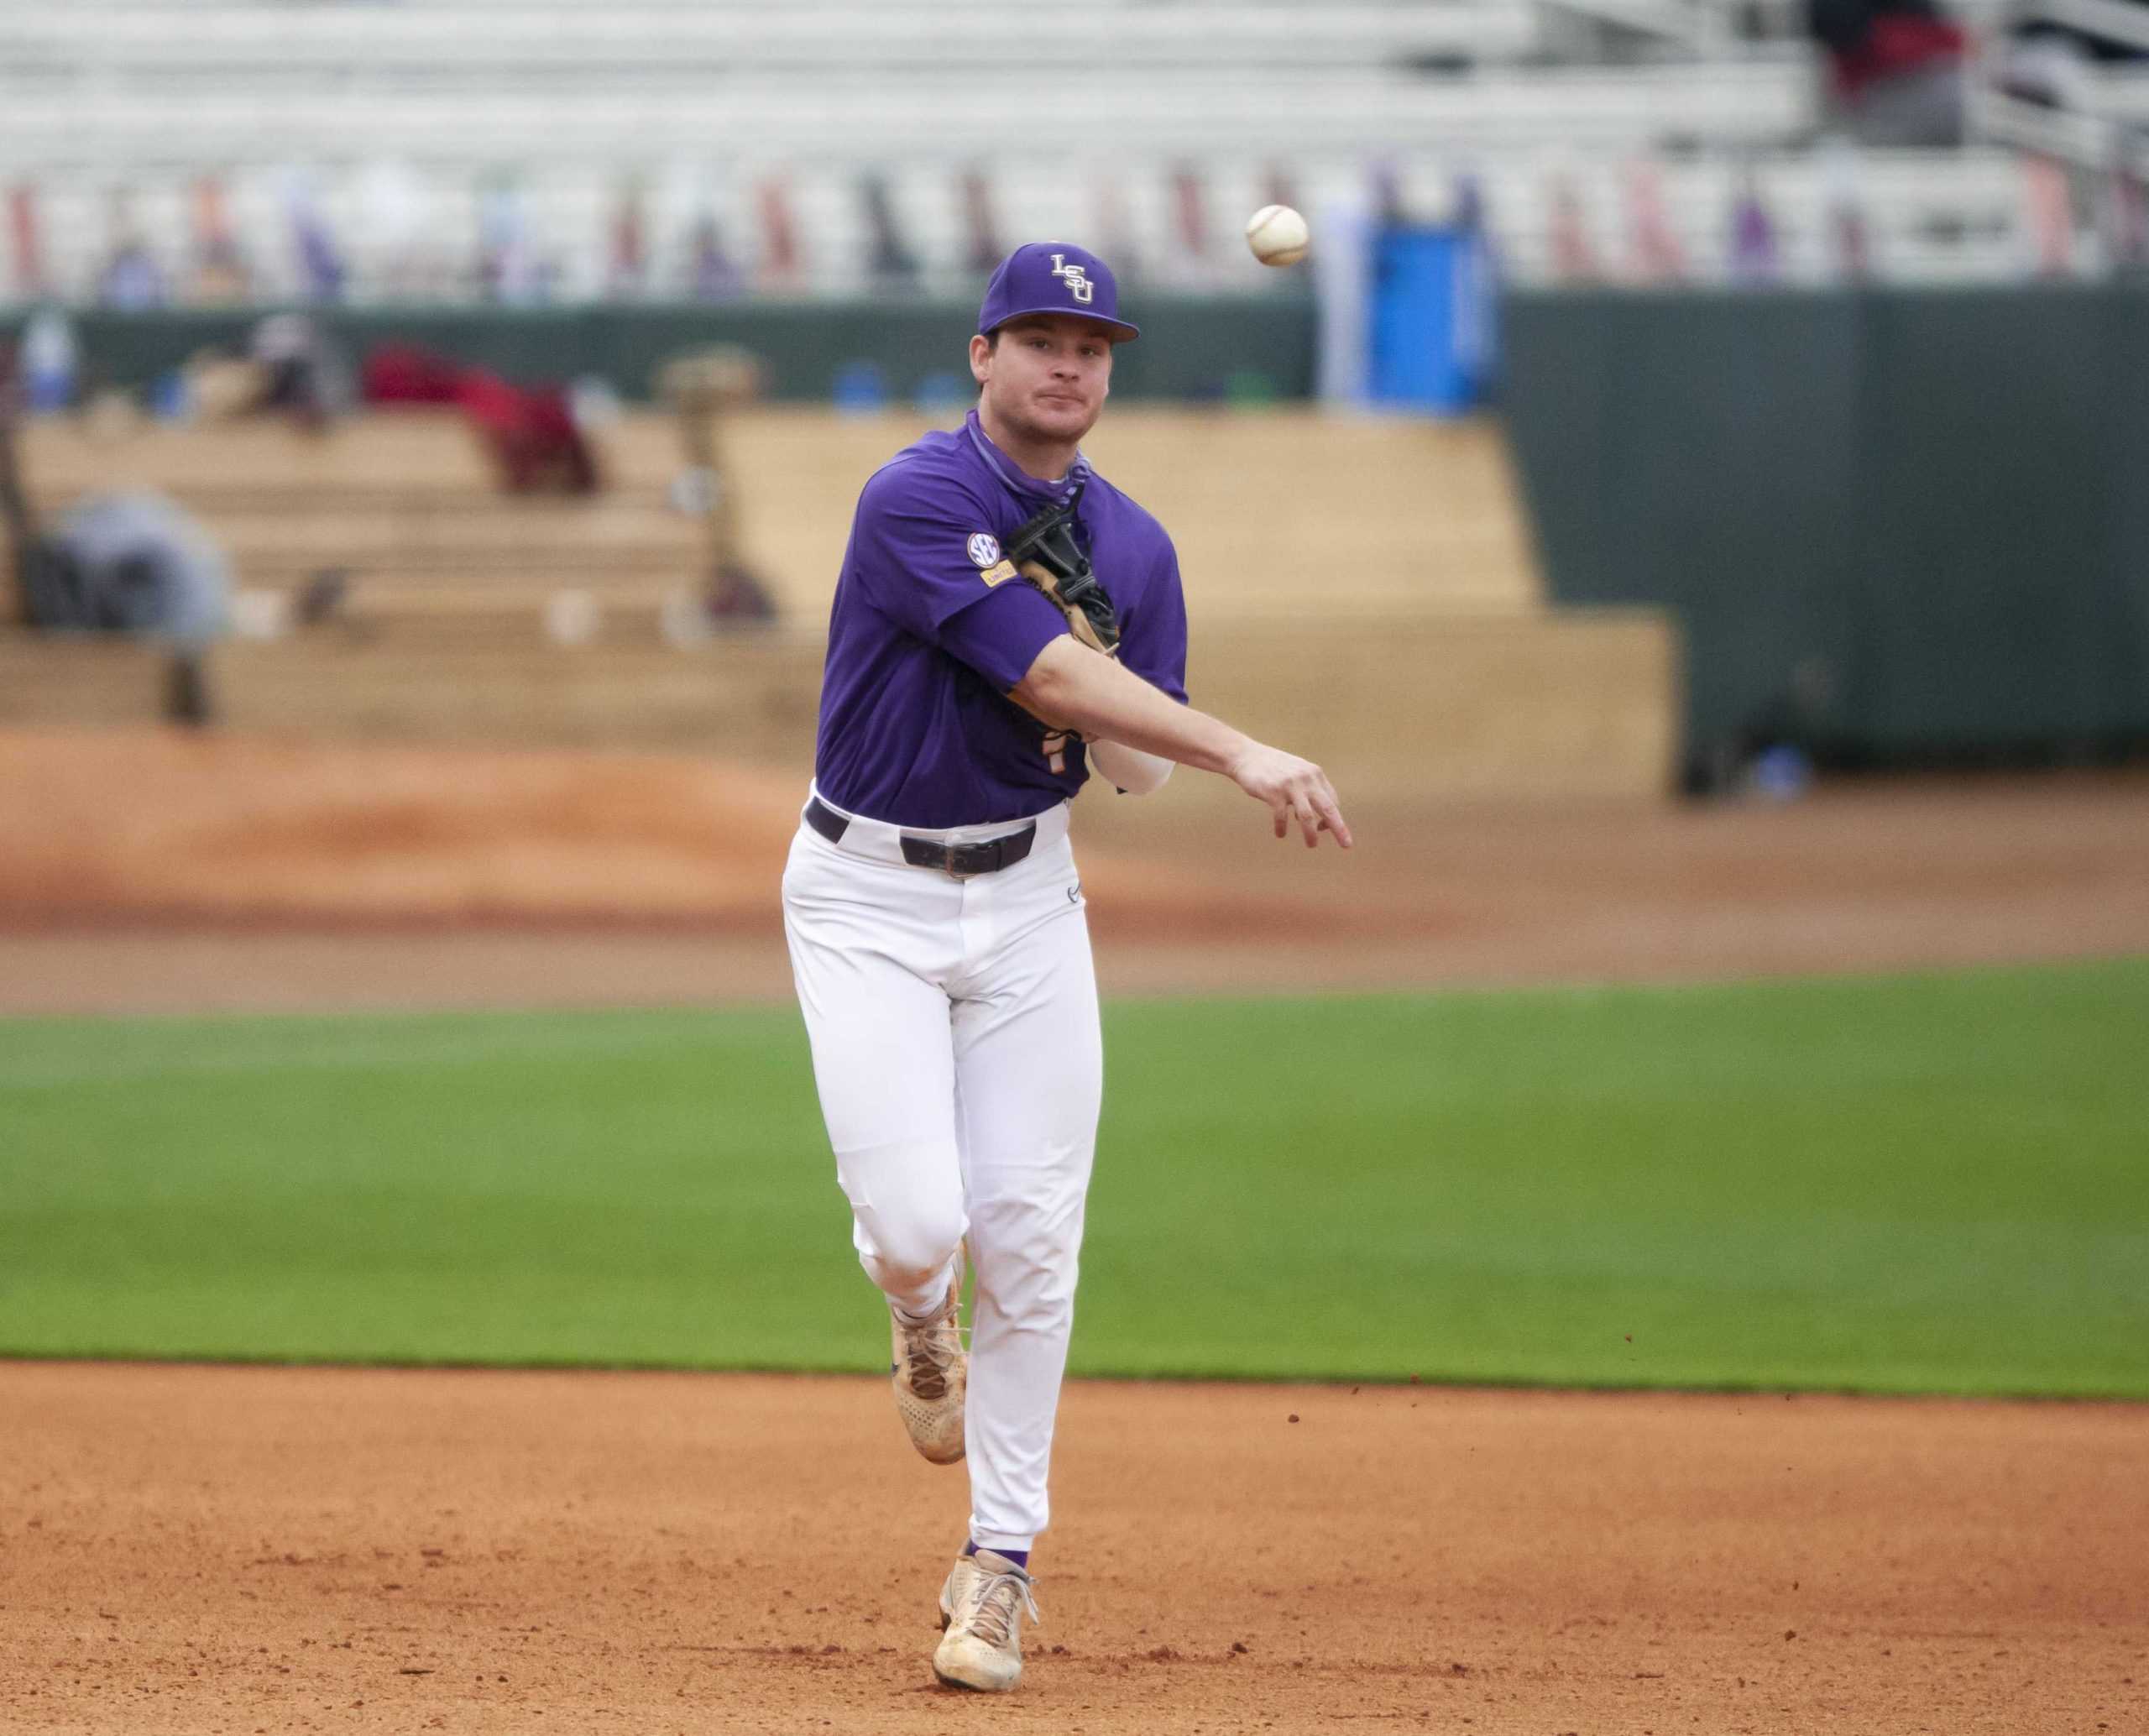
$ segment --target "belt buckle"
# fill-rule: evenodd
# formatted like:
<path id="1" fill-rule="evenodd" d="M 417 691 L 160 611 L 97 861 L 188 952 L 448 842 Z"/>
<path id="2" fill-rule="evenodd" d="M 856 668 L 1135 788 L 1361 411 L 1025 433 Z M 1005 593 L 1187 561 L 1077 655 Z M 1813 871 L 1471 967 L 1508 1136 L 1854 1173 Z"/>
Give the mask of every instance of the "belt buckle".
<path id="1" fill-rule="evenodd" d="M 999 866 L 997 839 L 990 842 L 948 845 L 944 870 L 951 877 L 959 881 L 995 871 Z M 973 861 L 979 862 L 979 865 L 965 865 Z"/>

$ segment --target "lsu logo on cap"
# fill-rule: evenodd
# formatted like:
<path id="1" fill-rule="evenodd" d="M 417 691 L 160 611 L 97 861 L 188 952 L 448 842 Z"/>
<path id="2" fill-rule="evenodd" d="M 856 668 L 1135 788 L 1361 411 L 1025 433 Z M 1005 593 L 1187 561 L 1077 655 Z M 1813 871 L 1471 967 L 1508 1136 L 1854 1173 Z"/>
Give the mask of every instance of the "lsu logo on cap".
<path id="1" fill-rule="evenodd" d="M 967 545 L 968 557 L 972 564 L 982 569 L 991 566 L 1001 559 L 1001 551 L 996 537 L 989 533 L 979 532 L 970 536 Z"/>
<path id="2" fill-rule="evenodd" d="M 1053 275 L 1064 280 L 1070 292 L 1077 302 L 1085 305 L 1092 302 L 1095 285 L 1087 277 L 1085 267 L 1079 264 L 1072 265 L 1066 264 L 1064 254 L 1054 253 L 1052 256 L 1054 265 Z"/>

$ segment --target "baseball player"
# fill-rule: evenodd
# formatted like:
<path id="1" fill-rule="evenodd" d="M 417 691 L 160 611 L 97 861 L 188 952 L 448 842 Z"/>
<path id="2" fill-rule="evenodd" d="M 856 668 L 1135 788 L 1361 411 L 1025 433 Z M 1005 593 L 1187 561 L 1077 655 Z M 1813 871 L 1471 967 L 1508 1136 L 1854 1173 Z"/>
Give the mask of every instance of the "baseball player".
<path id="1" fill-rule="evenodd" d="M 896 1407 L 916 1449 L 932 1462 L 970 1462 L 970 1537 L 944 1584 L 935 1674 L 952 1686 L 1004 1691 L 1020 1679 L 1022 1616 L 1036 1620 L 1028 1554 L 1048 1521 L 1047 1472 L 1072 1315 L 1101 1087 L 1101 1038 L 1082 890 L 1069 842 L 1069 803 L 1094 770 L 1124 792 L 1153 792 L 1178 763 L 1226 776 L 1271 809 L 1276 834 L 1352 842 L 1330 782 L 1317 766 L 1256 740 L 1184 703 L 1185 618 L 1174 549 L 1158 522 L 1089 467 L 1078 446 L 1103 408 L 1116 346 L 1138 335 L 1118 314 L 1114 275 L 1082 248 L 1051 242 L 1019 247 L 991 276 L 969 353 L 980 400 L 959 430 L 928 434 L 877 471 L 861 492 L 832 609 L 813 787 L 783 877 L 787 933 L 819 1095 L 862 1266 L 888 1299 Z M 965 1248 L 975 1278 L 969 1353 L 958 1331 Z"/>

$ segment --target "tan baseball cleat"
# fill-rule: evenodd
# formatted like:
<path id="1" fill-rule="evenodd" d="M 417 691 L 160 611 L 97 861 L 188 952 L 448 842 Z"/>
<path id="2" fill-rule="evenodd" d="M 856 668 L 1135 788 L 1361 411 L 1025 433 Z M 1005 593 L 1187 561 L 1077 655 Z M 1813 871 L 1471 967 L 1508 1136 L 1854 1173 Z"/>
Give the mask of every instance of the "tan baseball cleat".
<path id="1" fill-rule="evenodd" d="M 993 1551 L 980 1550 L 974 1555 L 959 1557 L 944 1586 L 940 1601 L 945 1631 L 933 1658 L 935 1675 L 944 1684 L 985 1692 L 1004 1692 L 1015 1688 L 1022 1676 L 1021 1623 L 1025 1613 L 1033 1624 L 1042 1623 L 1028 1572 Z"/>
<path id="2" fill-rule="evenodd" d="M 914 1322 L 890 1305 L 892 1339 L 891 1382 L 897 1412 L 915 1448 L 924 1458 L 935 1464 L 952 1464 L 964 1458 L 967 1358 L 961 1342 L 959 1321 L 959 1268 L 942 1312 L 928 1320 Z"/>
<path id="3" fill-rule="evenodd" d="M 958 1556 L 944 1584 L 939 1600 L 940 1627 L 944 1633 L 949 1628 L 956 1613 L 975 1590 L 972 1582 L 982 1577 L 982 1571 L 977 1566 L 975 1553 L 965 1553 Z"/>

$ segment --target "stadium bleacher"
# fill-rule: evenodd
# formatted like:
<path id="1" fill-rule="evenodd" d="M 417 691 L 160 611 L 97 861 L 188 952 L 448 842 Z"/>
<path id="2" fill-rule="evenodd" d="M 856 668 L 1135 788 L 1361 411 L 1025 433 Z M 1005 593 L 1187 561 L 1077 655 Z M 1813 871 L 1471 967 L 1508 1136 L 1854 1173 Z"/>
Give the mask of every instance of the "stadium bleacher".
<path id="1" fill-rule="evenodd" d="M 1134 291 L 1277 288 L 1237 243 L 1238 217 L 1284 191 L 1322 224 L 1376 201 L 1434 221 L 1477 201 L 1510 281 L 1571 275 L 1578 247 L 1602 280 L 1735 277 L 1734 214 L 1757 198 L 1774 226 L 1774 276 L 1796 284 L 1843 276 L 1842 218 L 1855 210 L 1874 273 L 1914 282 L 2015 280 L 2042 263 L 2023 148 L 2105 162 L 2149 103 L 2128 70 L 2096 70 L 2075 107 L 2033 109 L 1982 86 L 1971 113 L 1985 140 L 1953 150 L 1856 150 L 1832 136 L 1825 72 L 1794 0 L 1446 0 L 1337 4 L 1097 0 L 1074 30 L 980 2 L 643 0 L 607 9 L 549 0 L 0 2 L 0 177 L 38 234 L 46 295 L 89 301 L 119 237 L 136 237 L 177 283 L 198 251 L 207 189 L 227 219 L 259 302 L 307 295 L 296 229 L 330 237 L 356 301 L 477 297 L 483 239 L 510 235 L 533 269 L 504 299 L 676 298 L 691 281 L 697 227 L 713 219 L 745 285 L 797 297 L 975 293 L 978 201 L 1005 238 L 1054 233 L 1094 239 L 1126 263 Z M 465 429 L 444 416 L 364 416 L 312 437 L 263 425 L 101 430 L 90 421 L 41 423 L 26 438 L 26 469 L 44 506 L 130 483 L 169 493 L 201 518 L 233 561 L 247 634 L 213 652 L 210 691 L 226 724 L 312 734 L 708 747 L 788 765 L 809 735 L 822 619 L 859 478 L 916 429 L 916 418 L 761 407 L 733 445 L 747 555 L 782 604 L 786 625 L 755 634 L 705 635 L 698 527 L 669 505 L 679 434 L 663 417 L 633 413 L 604 434 L 607 491 L 577 501 L 501 495 Z M 1253 724 L 1312 723 L 1361 787 L 1636 794 L 1664 787 L 1676 750 L 1678 643 L 1662 617 L 1550 609 L 1496 428 L 1226 414 L 1116 407 L 1092 444 L 1179 532 L 1192 612 L 1224 684 L 1209 697 Z M 149 659 L 24 646 L 0 641 L 9 714 L 95 719 L 169 711 L 170 672 Z M 875 275 L 867 175 L 917 264 L 897 288 Z M 625 286 L 612 269 L 623 212 L 642 231 L 643 270 Z M 301 599 L 329 571 L 342 587 L 326 621 L 295 625 Z M 2021 12 L 2016 0 L 1970 0 L 1964 14 L 1990 33 Z M 1671 252 L 1637 258 L 1635 209 L 1646 201 Z M 29 298 L 21 263 L 0 243 L 0 300 Z M 771 240 L 772 206 L 796 232 L 795 269 Z M 1247 478 L 1290 478 L 1248 516 Z"/>
<path id="2" fill-rule="evenodd" d="M 1827 122 L 1821 62 L 1787 7 L 1702 0 L 1461 0 L 1325 6 L 1111 0 L 1085 10 L 1080 46 L 1029 46 L 1005 9 L 979 4 L 689 4 L 659 0 L 597 9 L 549 0 L 411 0 L 395 5 L 94 1 L 55 6 L 0 3 L 0 170 L 40 201 L 46 269 L 62 295 L 84 299 L 122 226 L 175 267 L 189 254 L 197 180 L 217 176 L 261 298 L 290 297 L 305 288 L 289 238 L 295 205 L 315 211 L 348 259 L 354 295 L 468 295 L 484 224 L 510 221 L 543 264 L 544 295 L 572 301 L 606 293 L 610 230 L 625 198 L 639 200 L 649 238 L 646 294 L 680 293 L 696 220 L 712 216 L 750 280 L 760 261 L 762 188 L 776 184 L 796 226 L 806 293 L 857 294 L 871 285 L 860 174 L 878 173 L 926 289 L 969 283 L 962 175 L 978 170 L 998 212 L 1030 230 L 1121 243 L 1141 276 L 1250 288 L 1260 274 L 1232 245 L 1233 213 L 1254 208 L 1279 173 L 1312 213 L 1364 202 L 1375 173 L 1420 216 L 1443 216 L 1461 175 L 1474 180 L 1511 275 L 1531 282 L 1554 274 L 1550 202 L 1571 190 L 1612 278 L 1622 277 L 1629 165 L 1657 164 L 1669 222 L 1695 279 L 1725 275 L 1730 199 L 1749 175 L 1775 222 L 1792 279 L 1827 275 L 1831 211 L 1854 199 L 1872 235 L 1874 269 L 1891 277 L 1948 280 L 2002 278 L 2025 269 L 2023 191 L 2011 149 L 1833 156 L 1812 149 Z M 1184 170 L 1216 214 L 1208 248 L 1190 248 L 1172 178 Z M 2145 107 L 2137 76 L 2099 73 L 2100 127 Z"/>
<path id="3" fill-rule="evenodd" d="M 626 417 L 600 437 L 606 491 L 589 499 L 499 494 L 484 455 L 457 416 L 416 411 L 364 416 L 305 438 L 272 421 L 102 434 L 71 420 L 39 422 L 26 431 L 24 462 L 35 500 L 48 515 L 92 490 L 154 489 L 185 505 L 230 555 L 239 587 L 295 599 L 324 567 L 348 575 L 347 618 L 378 632 L 431 630 L 462 611 L 534 638 L 544 630 L 544 605 L 558 588 L 587 590 L 615 634 L 655 643 L 665 599 L 693 583 L 699 546 L 697 523 L 671 507 L 667 491 L 681 463 L 677 427 L 654 414 Z M 1199 620 L 1301 614 L 1315 582 L 1323 611 L 1346 614 L 1526 610 L 1544 602 L 1503 443 L 1489 424 L 1322 421 L 1310 410 L 1241 417 L 1134 405 L 1115 410 L 1089 444 L 1101 466 L 1144 479 L 1144 500 L 1179 533 L 1190 614 Z M 907 416 L 850 420 L 808 408 L 766 407 L 739 419 L 729 436 L 733 484 L 745 506 L 745 554 L 792 620 L 816 623 L 826 612 L 860 480 L 926 425 Z M 1264 484 L 1260 513 L 1243 510 L 1249 478 Z"/>
<path id="4" fill-rule="evenodd" d="M 749 413 L 728 436 L 748 558 L 783 605 L 782 625 L 715 635 L 692 605 L 701 588 L 694 526 L 666 504 L 679 451 L 677 428 L 656 415 L 625 417 L 603 437 L 608 492 L 581 500 L 500 497 L 469 433 L 452 417 L 421 411 L 365 416 L 310 437 L 269 423 L 114 431 L 68 420 L 34 423 L 24 436 L 24 470 L 46 511 L 92 489 L 152 487 L 186 505 L 233 557 L 247 632 L 211 652 L 207 691 L 219 724 L 301 736 L 702 750 L 797 770 L 810 749 L 825 616 L 859 480 L 918 430 L 908 420 L 771 406 Z M 1492 424 L 1323 419 L 1310 410 L 1249 416 L 1128 405 L 1101 425 L 1090 448 L 1175 528 L 1208 700 L 1254 728 L 1319 727 L 1333 764 L 1365 789 L 1639 796 L 1664 788 L 1676 750 L 1676 635 L 1653 611 L 1567 612 L 1548 608 L 1503 440 Z M 0 720 L 143 721 L 168 708 L 169 679 L 139 647 L 76 646 L 71 659 L 0 634 Z M 324 621 L 299 624 L 293 602 L 325 565 L 344 573 L 342 600 Z"/>

